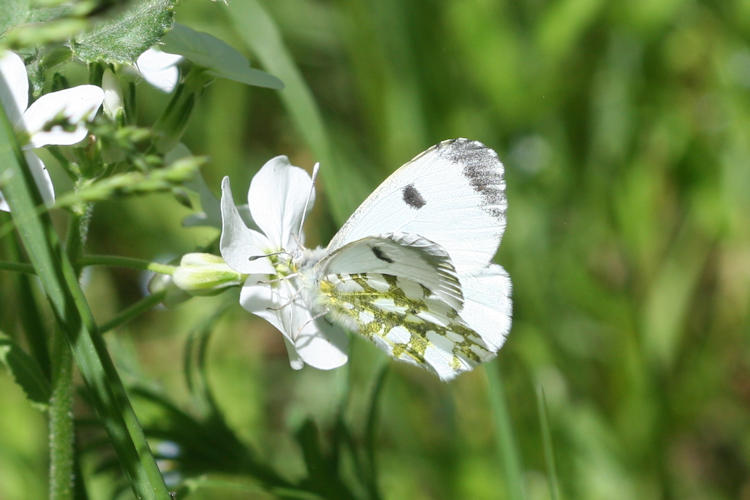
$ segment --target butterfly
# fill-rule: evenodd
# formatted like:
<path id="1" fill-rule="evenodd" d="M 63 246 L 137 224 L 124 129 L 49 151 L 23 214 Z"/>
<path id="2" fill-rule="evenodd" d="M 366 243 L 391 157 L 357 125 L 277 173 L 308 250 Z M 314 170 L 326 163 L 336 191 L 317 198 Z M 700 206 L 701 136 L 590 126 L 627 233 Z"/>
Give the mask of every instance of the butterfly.
<path id="1" fill-rule="evenodd" d="M 298 369 L 307 364 L 320 369 L 333 369 L 347 362 L 348 330 L 364 336 L 395 359 L 421 366 L 446 381 L 495 357 L 509 332 L 511 321 L 511 279 L 502 267 L 492 262 L 505 229 L 507 205 L 503 166 L 495 152 L 479 142 L 461 138 L 440 142 L 402 166 L 373 191 L 324 248 L 308 249 L 304 246 L 303 222 L 314 201 L 314 181 L 303 169 L 291 165 L 284 155 L 269 160 L 252 179 L 248 194 L 249 217 L 240 213 L 234 203 L 228 177 L 222 181 L 220 252 L 229 267 L 247 276 L 239 300 L 245 309 L 265 319 L 283 333 L 292 366 Z"/>

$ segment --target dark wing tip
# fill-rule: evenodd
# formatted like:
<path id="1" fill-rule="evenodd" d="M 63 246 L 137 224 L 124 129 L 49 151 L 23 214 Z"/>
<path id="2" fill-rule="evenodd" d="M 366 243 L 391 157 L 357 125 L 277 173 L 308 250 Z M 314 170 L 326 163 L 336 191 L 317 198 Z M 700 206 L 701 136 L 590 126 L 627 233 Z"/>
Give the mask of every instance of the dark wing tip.
<path id="1" fill-rule="evenodd" d="M 482 206 L 485 211 L 499 220 L 504 220 L 507 203 L 505 196 L 504 168 L 496 152 L 478 141 L 461 138 L 441 142 L 435 147 L 438 155 L 461 168 L 463 173 L 475 191 L 482 196 Z"/>
<path id="2" fill-rule="evenodd" d="M 496 152 L 479 141 L 462 138 L 441 141 L 436 146 L 437 151 L 441 157 L 445 158 L 454 163 L 468 164 L 475 166 L 481 166 L 485 168 L 496 168 L 501 165 L 499 158 Z"/>

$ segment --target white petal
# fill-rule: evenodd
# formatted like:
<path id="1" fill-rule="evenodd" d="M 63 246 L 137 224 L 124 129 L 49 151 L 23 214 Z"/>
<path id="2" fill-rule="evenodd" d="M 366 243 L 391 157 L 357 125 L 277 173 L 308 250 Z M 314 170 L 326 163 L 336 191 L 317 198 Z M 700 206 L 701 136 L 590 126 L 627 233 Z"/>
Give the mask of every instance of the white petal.
<path id="1" fill-rule="evenodd" d="M 464 307 L 460 314 L 461 318 L 474 330 L 478 333 L 492 352 L 496 352 L 503 344 L 510 328 L 512 312 L 511 289 L 511 282 L 509 276 L 500 265 L 492 264 L 476 273 L 459 276 L 464 294 Z"/>
<path id="2" fill-rule="evenodd" d="M 324 370 L 336 368 L 347 362 L 348 335 L 340 329 L 329 324 L 323 319 L 313 319 L 311 313 L 303 303 L 301 298 L 289 281 L 280 281 L 274 289 L 268 283 L 264 283 L 262 277 L 250 276 L 241 290 L 240 301 L 243 308 L 265 319 L 279 330 L 293 347 L 296 356 L 288 346 L 292 368 L 298 369 L 298 357 L 308 365 Z"/>
<path id="3" fill-rule="evenodd" d="M 146 81 L 152 85 L 165 92 L 170 93 L 176 86 L 179 76 L 179 71 L 176 65 L 183 57 L 179 55 L 163 52 L 157 49 L 151 48 L 142 53 L 137 59 L 136 64 L 138 70 Z"/>
<path id="4" fill-rule="evenodd" d="M 272 288 L 271 285 L 264 281 L 269 278 L 259 275 L 253 275 L 248 277 L 240 293 L 240 305 L 246 310 L 261 317 L 269 322 L 286 336 L 288 331 L 284 326 L 281 313 L 282 307 L 289 304 L 293 293 L 289 291 L 287 284 L 282 282 L 277 288 Z"/>
<path id="5" fill-rule="evenodd" d="M 292 369 L 296 370 L 300 370 L 304 367 L 305 363 L 304 362 L 295 349 L 294 344 L 285 337 L 283 337 L 285 346 L 286 346 L 290 365 Z"/>
<path id="6" fill-rule="evenodd" d="M 275 270 L 267 258 L 253 258 L 261 255 L 265 255 L 272 245 L 264 235 L 247 227 L 240 216 L 232 196 L 229 178 L 225 177 L 222 182 L 221 214 L 222 220 L 222 231 L 220 241 L 220 252 L 225 261 L 236 271 L 247 274 L 275 274 Z"/>
<path id="7" fill-rule="evenodd" d="M 51 207 L 54 205 L 55 197 L 54 188 L 49 174 L 42 160 L 32 151 L 25 151 L 24 154 L 27 164 L 39 190 L 42 198 L 47 207 Z"/>
<path id="8" fill-rule="evenodd" d="M 33 177 L 43 200 L 47 207 L 53 207 L 55 199 L 54 188 L 48 172 L 43 162 L 36 154 L 31 151 L 25 151 L 24 154 L 26 162 Z M 10 207 L 0 191 L 0 211 L 10 212 Z"/>
<path id="9" fill-rule="evenodd" d="M 250 187 L 248 195 L 248 204 L 254 221 L 264 233 L 268 236 L 269 240 L 280 248 L 290 251 L 302 244 L 302 235 L 298 234 L 308 196 L 311 196 L 307 208 L 309 212 L 314 202 L 314 193 L 310 176 L 303 169 L 291 165 L 286 156 L 277 156 L 267 162 L 253 178 Z"/>
<path id="10" fill-rule="evenodd" d="M 91 85 L 81 85 L 75 87 L 43 95 L 28 108 L 23 116 L 24 126 L 31 135 L 31 145 L 36 148 L 51 144 L 58 145 L 70 145 L 79 142 L 85 138 L 87 132 L 83 121 L 92 118 L 98 110 L 104 100 L 104 93 L 101 88 Z M 65 117 L 71 124 L 76 125 L 75 131 L 66 131 L 59 125 L 54 126 L 51 130 L 45 131 L 46 125 L 49 121 L 59 118 L 61 116 Z"/>
<path id="11" fill-rule="evenodd" d="M 28 104 L 28 80 L 25 66 L 21 58 L 16 54 L 10 51 L 5 51 L 0 58 L 0 102 L 8 115 L 9 120 L 15 124 L 19 122 L 23 113 L 26 109 Z"/>
<path id="12" fill-rule="evenodd" d="M 327 322 L 324 318 L 319 318 L 314 321 L 306 323 L 301 329 L 296 339 L 295 344 L 296 351 L 306 364 L 322 370 L 328 370 L 340 367 L 348 361 L 348 335 L 342 330 L 336 326 Z M 305 309 L 307 314 L 305 320 L 309 322 L 310 313 Z"/>

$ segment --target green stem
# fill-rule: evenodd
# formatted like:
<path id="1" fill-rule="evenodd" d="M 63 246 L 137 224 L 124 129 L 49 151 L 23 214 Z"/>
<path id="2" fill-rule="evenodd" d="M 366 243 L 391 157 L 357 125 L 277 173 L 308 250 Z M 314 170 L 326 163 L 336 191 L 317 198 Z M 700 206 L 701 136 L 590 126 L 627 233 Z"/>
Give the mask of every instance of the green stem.
<path id="1" fill-rule="evenodd" d="M 11 216 L 61 329 L 73 351 L 73 356 L 89 391 L 93 405 L 110 438 L 119 461 L 129 480 L 135 496 L 140 499 L 170 499 L 169 494 L 121 380 L 104 343 L 79 283 L 76 272 L 56 233 L 49 214 L 39 214 L 35 208 L 43 203 L 4 109 L 0 105 L 0 168 L 9 180 L 3 185 L 3 193 L 11 208 Z"/>
<path id="2" fill-rule="evenodd" d="M 99 255 L 89 255 L 75 260 L 77 267 L 100 266 L 121 267 L 152 271 L 161 274 L 171 275 L 175 272 L 176 266 L 134 258 L 117 256 Z M 29 274 L 36 274 L 32 264 L 16 262 L 0 261 L 0 270 L 14 271 Z"/>
<path id="3" fill-rule="evenodd" d="M 72 500 L 76 480 L 74 471 L 75 457 L 75 438 L 73 404 L 73 365 L 72 352 L 63 332 L 58 327 L 53 340 L 53 362 L 52 395 L 50 399 L 49 412 L 50 481 L 50 500 Z M 72 260 L 82 254 L 85 237 L 91 219 L 90 214 L 91 206 L 84 208 L 82 216 L 72 216 L 70 223 L 66 245 L 66 249 Z M 80 272 L 76 272 L 76 278 L 80 278 Z"/>
<path id="4" fill-rule="evenodd" d="M 87 255 L 77 260 L 76 264 L 82 267 L 91 266 L 100 266 L 121 267 L 152 271 L 161 274 L 172 275 L 176 269 L 176 266 L 158 263 L 136 258 L 105 255 Z"/>
<path id="5" fill-rule="evenodd" d="M 187 127 L 188 122 L 199 96 L 207 85 L 212 79 L 203 68 L 193 65 L 184 79 L 177 87 L 170 101 L 162 114 L 153 126 L 153 131 L 158 138 L 153 145 L 157 151 L 164 153 L 170 151 L 179 142 Z"/>
<path id="6" fill-rule="evenodd" d="M 35 274 L 34 268 L 31 264 L 25 263 L 14 262 L 0 261 L 0 270 L 14 271 L 29 274 Z"/>
<path id="7" fill-rule="evenodd" d="M 167 290 L 165 289 L 147 296 L 120 312 L 114 318 L 100 326 L 99 333 L 103 334 L 120 326 L 128 322 L 163 301 L 167 294 Z"/>
<path id="8" fill-rule="evenodd" d="M 73 379 L 72 352 L 66 340 L 63 332 L 58 329 L 55 333 L 53 349 L 53 369 L 52 392 L 49 404 L 49 445 L 50 451 L 49 480 L 49 500 L 71 500 L 73 496 L 75 478 L 73 470 L 74 462 L 74 432 L 73 409 Z"/>

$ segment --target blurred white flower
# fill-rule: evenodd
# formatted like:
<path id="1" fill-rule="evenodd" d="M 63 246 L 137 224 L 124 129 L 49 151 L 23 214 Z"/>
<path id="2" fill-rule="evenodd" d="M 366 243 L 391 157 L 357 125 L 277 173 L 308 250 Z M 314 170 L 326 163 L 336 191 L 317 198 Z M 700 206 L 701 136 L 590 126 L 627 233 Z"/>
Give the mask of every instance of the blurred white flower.
<path id="1" fill-rule="evenodd" d="M 179 79 L 179 71 L 177 64 L 182 60 L 182 56 L 165 52 L 154 48 L 149 48 L 138 57 L 136 62 L 136 66 L 139 72 L 147 82 L 164 92 L 169 93 L 173 91 Z"/>
<path id="2" fill-rule="evenodd" d="M 30 149 L 51 145 L 70 145 L 78 143 L 85 138 L 87 131 L 85 122 L 96 114 L 104 98 L 104 93 L 101 88 L 93 85 L 82 85 L 43 95 L 29 106 L 28 101 L 29 82 L 25 66 L 21 58 L 10 50 L 0 54 L 0 102 L 17 133 L 23 138 L 25 158 L 42 196 L 47 205 L 54 203 L 54 190 L 48 173 L 42 161 Z M 0 210 L 9 211 L 9 207 L 0 193 Z"/>

